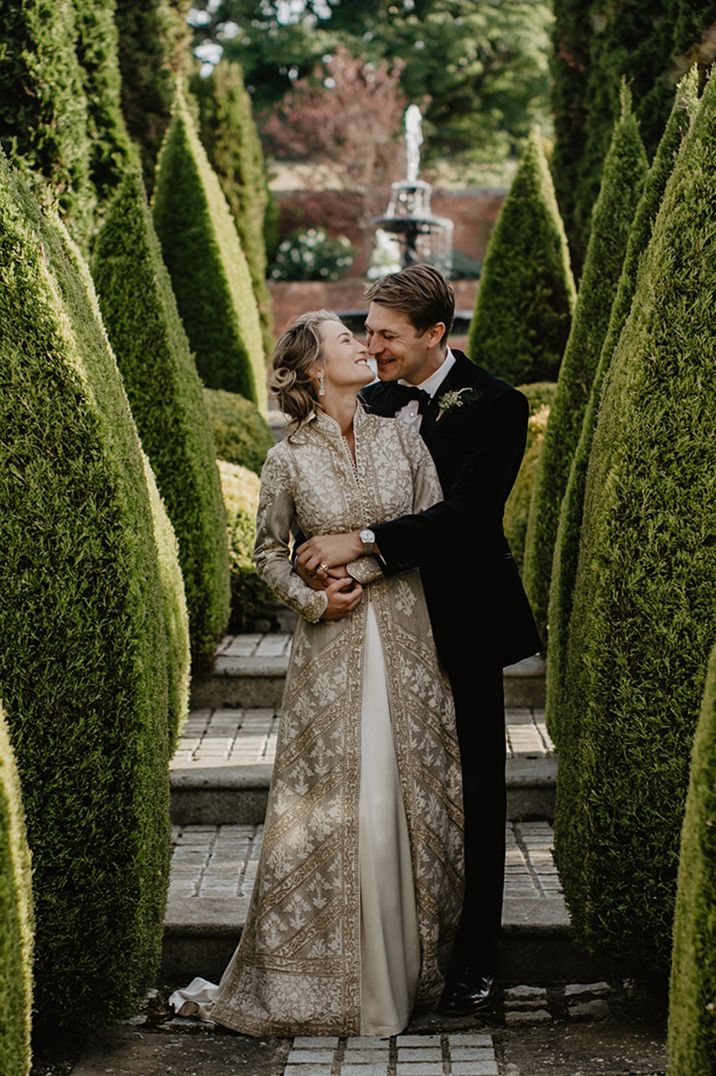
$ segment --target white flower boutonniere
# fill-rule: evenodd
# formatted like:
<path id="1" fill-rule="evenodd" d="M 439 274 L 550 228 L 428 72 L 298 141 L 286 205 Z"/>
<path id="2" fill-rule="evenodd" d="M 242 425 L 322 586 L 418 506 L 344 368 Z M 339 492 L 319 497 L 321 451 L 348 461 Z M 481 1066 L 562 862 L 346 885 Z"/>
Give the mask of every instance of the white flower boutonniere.
<path id="1" fill-rule="evenodd" d="M 469 386 L 459 390 L 448 391 L 440 398 L 438 406 L 438 421 L 448 413 L 457 409 L 468 403 L 473 402 L 479 398 L 479 391 Z"/>

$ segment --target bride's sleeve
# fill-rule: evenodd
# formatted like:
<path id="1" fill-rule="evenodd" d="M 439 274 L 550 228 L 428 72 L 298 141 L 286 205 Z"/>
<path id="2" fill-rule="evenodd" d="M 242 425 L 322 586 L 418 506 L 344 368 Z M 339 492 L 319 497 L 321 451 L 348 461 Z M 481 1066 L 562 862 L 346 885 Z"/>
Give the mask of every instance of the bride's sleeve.
<path id="1" fill-rule="evenodd" d="M 399 435 L 405 452 L 410 462 L 413 485 L 413 513 L 418 513 L 443 499 L 443 494 L 433 459 L 418 431 L 406 426 L 401 426 Z M 348 573 L 361 584 L 365 585 L 386 577 L 376 556 L 362 556 L 345 567 Z"/>
<path id="2" fill-rule="evenodd" d="M 259 576 L 283 602 L 310 622 L 317 622 L 325 610 L 328 599 L 324 591 L 315 591 L 306 585 L 293 570 L 289 554 L 289 542 L 292 526 L 296 514 L 287 463 L 279 454 L 272 450 L 268 455 L 261 474 L 261 484 L 253 559 Z"/>

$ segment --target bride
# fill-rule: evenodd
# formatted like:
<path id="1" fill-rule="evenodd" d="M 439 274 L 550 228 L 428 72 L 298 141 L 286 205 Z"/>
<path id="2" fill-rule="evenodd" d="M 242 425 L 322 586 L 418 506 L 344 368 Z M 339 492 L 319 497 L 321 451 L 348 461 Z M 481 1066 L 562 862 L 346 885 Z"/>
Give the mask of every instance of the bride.
<path id="1" fill-rule="evenodd" d="M 366 542 L 366 555 L 349 566 L 350 577 L 324 572 L 325 590 L 311 590 L 293 570 L 288 549 L 294 527 L 308 536 L 349 531 L 425 509 L 442 497 L 433 462 L 418 433 L 400 422 L 366 413 L 357 395 L 373 378 L 364 348 L 334 314 L 320 310 L 298 317 L 276 344 L 272 384 L 282 410 L 293 420 L 290 435 L 270 450 L 263 469 L 254 558 L 258 572 L 285 603 L 301 614 L 294 638 L 282 707 L 279 737 L 257 876 L 243 937 L 217 988 L 198 980 L 170 999 L 183 1014 L 197 1010 L 190 999 L 209 1001 L 211 1020 L 247 1034 L 394 1035 L 406 1027 L 414 1004 L 431 1005 L 441 993 L 442 974 L 460 914 L 462 891 L 462 806 L 460 768 L 452 696 L 438 663 L 418 570 L 386 579 Z"/>

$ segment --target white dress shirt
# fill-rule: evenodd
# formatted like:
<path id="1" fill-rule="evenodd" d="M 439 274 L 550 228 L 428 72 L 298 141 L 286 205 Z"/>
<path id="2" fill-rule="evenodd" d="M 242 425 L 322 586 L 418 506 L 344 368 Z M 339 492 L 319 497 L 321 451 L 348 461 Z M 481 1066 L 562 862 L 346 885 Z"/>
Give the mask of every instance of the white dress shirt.
<path id="1" fill-rule="evenodd" d="M 447 347 L 446 356 L 440 367 L 423 382 L 416 387 L 428 393 L 432 398 L 456 361 L 451 349 Z M 413 426 L 419 430 L 422 422 L 422 416 L 419 412 L 417 400 L 411 400 L 397 411 L 395 417 L 400 421 Z M 408 385 L 409 383 L 399 378 L 398 384 Z"/>

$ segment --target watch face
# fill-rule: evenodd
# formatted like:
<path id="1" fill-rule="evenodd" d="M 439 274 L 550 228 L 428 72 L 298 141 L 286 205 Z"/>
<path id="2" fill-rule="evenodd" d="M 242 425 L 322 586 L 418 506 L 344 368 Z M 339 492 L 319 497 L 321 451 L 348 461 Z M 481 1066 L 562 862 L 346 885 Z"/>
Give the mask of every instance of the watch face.
<path id="1" fill-rule="evenodd" d="M 369 529 L 364 529 L 366 530 L 361 531 L 359 535 L 360 540 L 364 543 L 374 543 L 375 539 L 375 536 L 373 531 Z"/>

